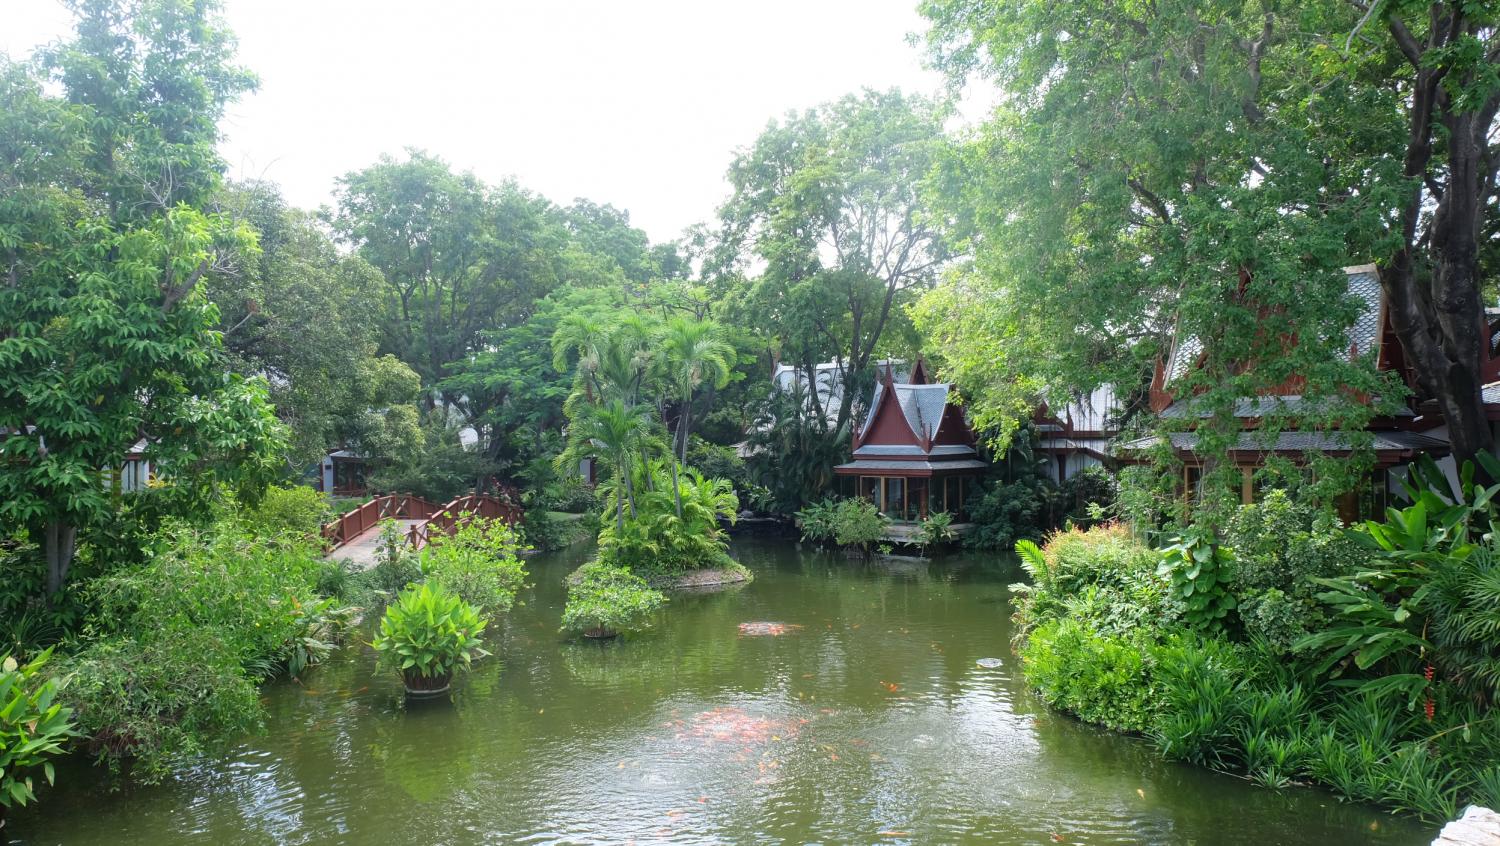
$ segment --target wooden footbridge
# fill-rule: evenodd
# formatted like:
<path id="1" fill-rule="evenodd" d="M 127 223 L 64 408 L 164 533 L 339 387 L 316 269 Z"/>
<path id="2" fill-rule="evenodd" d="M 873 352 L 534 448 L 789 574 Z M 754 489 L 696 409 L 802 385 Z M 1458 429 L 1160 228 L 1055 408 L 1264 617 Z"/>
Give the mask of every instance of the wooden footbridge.
<path id="1" fill-rule="evenodd" d="M 407 545 L 420 550 L 435 534 L 451 534 L 463 523 L 476 517 L 502 520 L 512 526 L 519 524 L 523 515 L 522 509 L 512 503 L 487 494 L 471 494 L 458 497 L 441 506 L 413 494 L 391 494 L 377 496 L 323 526 L 322 533 L 327 556 L 350 560 L 364 567 L 373 565 L 380 538 L 379 527 L 383 521 L 392 520 L 398 524 Z"/>

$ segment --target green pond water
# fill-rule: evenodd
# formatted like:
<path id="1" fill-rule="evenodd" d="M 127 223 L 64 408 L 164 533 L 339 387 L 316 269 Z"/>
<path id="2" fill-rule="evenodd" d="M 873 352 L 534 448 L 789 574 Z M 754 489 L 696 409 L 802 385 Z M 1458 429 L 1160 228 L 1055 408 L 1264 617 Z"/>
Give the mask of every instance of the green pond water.
<path id="1" fill-rule="evenodd" d="M 724 593 L 675 596 L 654 631 L 634 639 L 605 644 L 568 642 L 557 634 L 564 576 L 591 552 L 587 548 L 531 559 L 533 588 L 491 639 L 495 655 L 459 681 L 451 704 L 407 706 L 396 676 L 376 669 L 370 647 L 353 643 L 299 684 L 284 681 L 266 689 L 270 731 L 162 786 L 107 792 L 100 774 L 79 764 L 66 767 L 38 810 L 17 815 L 8 832 L 25 844 L 591 844 L 595 843 L 1286 844 L 1427 843 L 1434 831 L 1310 789 L 1264 791 L 1241 780 L 1158 760 L 1144 741 L 1105 733 L 1049 711 L 1025 688 L 1012 650 L 1008 585 L 1019 577 L 1012 560 L 990 556 L 950 556 L 935 562 L 860 563 L 782 543 L 740 542 L 733 553 L 757 573 L 754 584 Z M 786 623 L 780 635 L 742 635 L 741 623 Z"/>

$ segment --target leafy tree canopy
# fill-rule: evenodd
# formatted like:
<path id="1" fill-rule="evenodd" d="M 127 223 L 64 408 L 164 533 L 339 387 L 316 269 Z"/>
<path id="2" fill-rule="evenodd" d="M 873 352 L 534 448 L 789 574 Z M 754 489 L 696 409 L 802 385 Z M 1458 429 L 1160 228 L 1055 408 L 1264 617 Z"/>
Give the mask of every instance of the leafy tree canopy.
<path id="1" fill-rule="evenodd" d="M 243 266 L 256 250 L 252 231 L 207 207 L 220 182 L 217 123 L 226 104 L 253 85 L 253 76 L 232 64 L 233 46 L 212 2 L 79 0 L 77 36 L 23 63 L 0 58 L 0 465 L 0 517 L 7 531 L 26 530 L 45 544 L 49 594 L 63 588 L 81 530 L 101 525 L 121 508 L 101 476 L 140 441 L 173 483 L 199 492 L 219 478 L 262 483 L 274 468 L 279 433 L 262 385 L 227 372 L 216 310 L 205 295 L 204 278 Z"/>

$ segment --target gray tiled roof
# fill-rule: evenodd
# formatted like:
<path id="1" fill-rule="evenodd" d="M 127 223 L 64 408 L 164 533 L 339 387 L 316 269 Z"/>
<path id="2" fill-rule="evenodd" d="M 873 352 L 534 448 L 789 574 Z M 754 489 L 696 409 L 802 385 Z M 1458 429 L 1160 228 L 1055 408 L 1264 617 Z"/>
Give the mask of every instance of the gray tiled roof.
<path id="1" fill-rule="evenodd" d="M 1493 382 L 1483 386 L 1482 391 L 1483 402 L 1487 404 L 1493 404 L 1500 403 L 1500 382 Z"/>
<path id="2" fill-rule="evenodd" d="M 919 438 L 930 439 L 935 436 L 942 420 L 943 413 L 948 401 L 949 389 L 948 384 L 934 384 L 920 385 L 896 384 L 894 387 L 897 399 L 908 424 Z"/>
<path id="3" fill-rule="evenodd" d="M 1356 355 L 1365 355 L 1374 352 L 1379 341 L 1381 301 L 1383 296 L 1375 264 L 1346 268 L 1349 293 L 1364 305 L 1349 333 L 1351 344 L 1355 347 Z"/>
<path id="4" fill-rule="evenodd" d="M 1380 312 L 1383 295 L 1376 266 L 1371 264 L 1344 268 L 1349 294 L 1363 305 L 1348 333 L 1349 340 L 1358 355 L 1365 355 L 1373 352 L 1379 342 Z M 1171 382 L 1185 375 L 1202 351 L 1201 341 L 1195 336 L 1178 339 L 1172 353 L 1171 363 L 1167 375 L 1167 383 Z"/>
<path id="5" fill-rule="evenodd" d="M 947 471 L 952 470 L 983 470 L 989 466 L 983 461 L 976 459 L 966 459 L 942 461 L 887 461 L 862 459 L 839 465 L 834 469 L 849 472 L 859 472 L 868 471 L 874 473 L 882 471 L 917 470 Z"/>
<path id="6" fill-rule="evenodd" d="M 1264 438 L 1253 432 L 1241 434 L 1232 449 L 1240 451 L 1315 452 L 1338 452 L 1352 449 L 1352 440 L 1347 434 L 1336 432 L 1293 432 L 1281 432 L 1268 444 Z M 1398 431 L 1372 432 L 1372 448 L 1378 451 L 1398 450 L 1445 450 L 1450 444 L 1444 439 L 1416 432 Z M 1138 452 L 1153 448 L 1162 442 L 1161 436 L 1149 436 L 1118 444 L 1117 452 Z M 1197 447 L 1198 437 L 1195 432 L 1175 432 L 1168 435 L 1172 447 L 1177 450 L 1191 451 Z"/>
<path id="7" fill-rule="evenodd" d="M 948 402 L 950 386 L 944 383 L 917 385 L 897 383 L 893 385 L 897 402 L 908 425 L 918 438 L 929 439 L 935 436 L 941 423 L 944 410 Z M 876 386 L 869 412 L 860 430 L 861 439 L 867 435 L 872 425 L 886 388 L 882 380 Z"/>
<path id="8" fill-rule="evenodd" d="M 1318 404 L 1299 395 L 1282 395 L 1278 396 L 1247 397 L 1236 399 L 1233 414 L 1238 418 L 1260 418 L 1285 413 L 1297 414 L 1304 412 L 1316 412 Z M 1186 418 L 1192 415 L 1192 401 L 1178 399 L 1161 412 L 1160 417 L 1177 419 Z M 1213 416 L 1208 407 L 1200 407 L 1196 415 L 1202 420 Z M 1414 417 L 1414 413 L 1409 408 L 1403 407 L 1394 414 L 1398 417 Z M 1331 410 L 1333 399 L 1325 399 L 1320 402 Z"/>

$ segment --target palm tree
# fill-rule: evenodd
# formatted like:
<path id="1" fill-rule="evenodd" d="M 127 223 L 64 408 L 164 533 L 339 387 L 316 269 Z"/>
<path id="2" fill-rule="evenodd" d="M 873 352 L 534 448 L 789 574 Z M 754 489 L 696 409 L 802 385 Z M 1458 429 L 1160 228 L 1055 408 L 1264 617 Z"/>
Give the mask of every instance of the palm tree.
<path id="1" fill-rule="evenodd" d="M 573 313 L 565 316 L 560 322 L 551 339 L 554 369 L 564 373 L 575 360 L 589 401 L 593 403 L 600 389 L 599 370 L 609 335 L 607 326 L 577 313 Z"/>
<path id="2" fill-rule="evenodd" d="M 604 459 L 614 468 L 616 494 L 617 530 L 623 534 L 626 503 L 633 521 L 637 514 L 635 494 L 632 478 L 635 456 L 646 454 L 652 446 L 659 443 L 653 436 L 653 420 L 647 407 L 629 405 L 617 397 L 602 404 L 582 407 L 571 421 L 569 447 L 556 459 L 559 467 L 584 458 Z"/>
<path id="3" fill-rule="evenodd" d="M 676 433 L 680 461 L 685 466 L 691 419 L 693 392 L 707 382 L 721 389 L 728 383 L 736 350 L 724 339 L 721 327 L 712 321 L 699 321 L 676 317 L 667 324 L 662 335 L 661 343 L 668 382 L 675 387 L 682 402 Z M 677 517 L 682 517 L 682 500 L 676 462 L 671 462 Z"/>

